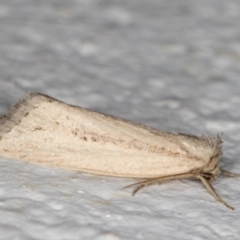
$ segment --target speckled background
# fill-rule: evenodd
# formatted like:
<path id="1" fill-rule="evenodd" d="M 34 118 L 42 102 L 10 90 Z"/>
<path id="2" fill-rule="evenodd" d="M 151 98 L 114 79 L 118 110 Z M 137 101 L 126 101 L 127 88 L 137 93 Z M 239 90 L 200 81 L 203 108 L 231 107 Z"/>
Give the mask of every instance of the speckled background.
<path id="1" fill-rule="evenodd" d="M 236 0 L 193 0 L 147 0 L 117 1 L 99 0 L 18 0 L 1 0 L 0 5 L 0 114 L 5 113 L 10 106 L 27 93 L 35 91 L 47 94 L 66 102 L 136 121 L 150 126 L 173 132 L 185 132 L 195 134 L 216 134 L 224 131 L 224 155 L 221 161 L 223 166 L 230 171 L 240 172 L 240 152 L 239 148 L 240 132 L 240 14 L 240 2 Z M 136 181 L 132 179 L 103 177 L 33 165 L 0 157 L 0 240 L 64 240 L 95 239 L 100 240 L 133 239 L 212 239 L 238 239 L 240 234 L 240 183 L 238 179 L 220 177 L 214 183 L 216 190 L 227 202 L 236 208 L 232 211 L 219 204 L 198 181 L 173 181 L 160 186 L 154 185 L 144 189 L 132 198 L 130 189 L 122 190 L 123 187 Z"/>

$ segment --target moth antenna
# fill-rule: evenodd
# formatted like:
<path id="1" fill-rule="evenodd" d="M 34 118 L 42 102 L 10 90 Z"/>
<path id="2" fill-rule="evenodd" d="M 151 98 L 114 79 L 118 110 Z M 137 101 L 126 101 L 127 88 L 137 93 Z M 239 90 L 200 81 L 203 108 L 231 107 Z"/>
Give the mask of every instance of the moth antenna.
<path id="1" fill-rule="evenodd" d="M 226 203 L 216 192 L 212 185 L 211 184 L 207 179 L 200 175 L 198 177 L 202 182 L 211 195 L 215 197 L 215 199 L 224 205 L 228 208 L 232 210 L 234 210 L 234 208 Z"/>
<path id="2" fill-rule="evenodd" d="M 149 185 L 157 182 L 159 185 L 163 183 L 164 182 L 172 180 L 187 179 L 196 177 L 196 174 L 194 173 L 183 173 L 185 174 L 180 174 L 172 175 L 161 177 L 150 179 L 145 180 L 140 182 L 128 185 L 123 188 L 124 189 L 134 186 L 138 185 L 140 186 L 136 187 L 132 194 L 133 196 L 140 190 L 145 187 Z"/>
<path id="3" fill-rule="evenodd" d="M 136 188 L 135 189 L 132 193 L 132 194 L 134 197 L 136 193 L 140 190 L 148 185 L 147 182 L 146 184 L 142 184 L 140 185 Z"/>
<path id="4" fill-rule="evenodd" d="M 157 182 L 160 178 L 159 177 L 157 178 L 149 179 L 135 183 L 128 185 L 122 188 L 123 189 L 124 189 L 134 186 L 141 185 L 145 185 L 146 186 L 152 183 Z"/>
<path id="5" fill-rule="evenodd" d="M 148 186 L 149 185 L 156 183 L 158 183 L 158 185 L 161 185 L 163 181 L 161 180 L 155 179 L 153 180 L 149 180 L 145 181 L 146 182 L 141 184 L 142 183 L 138 183 L 136 184 L 140 184 L 137 188 L 136 187 L 132 194 L 134 197 L 136 193 L 143 188 Z M 134 185 L 136 185 L 135 183 Z"/>

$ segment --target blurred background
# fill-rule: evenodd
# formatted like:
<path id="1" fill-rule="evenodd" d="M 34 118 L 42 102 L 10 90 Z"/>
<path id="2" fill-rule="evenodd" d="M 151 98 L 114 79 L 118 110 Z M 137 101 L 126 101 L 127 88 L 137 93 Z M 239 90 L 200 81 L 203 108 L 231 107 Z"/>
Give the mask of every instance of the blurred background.
<path id="1" fill-rule="evenodd" d="M 240 13 L 240 2 L 236 0 L 191 0 L 130 0 L 67 0 L 1 0 L 0 5 L 0 114 L 5 113 L 18 99 L 31 92 L 38 92 L 46 94 L 66 102 L 135 121 L 170 132 L 185 132 L 199 135 L 224 133 L 224 155 L 222 165 L 228 169 L 240 172 L 239 148 L 240 132 Z M 68 183 L 70 173 L 46 168 L 39 168 L 1 158 L 0 164 L 2 184 L 0 199 L 6 200 L 0 207 L 1 216 L 0 229 L 4 233 L 0 239 L 44 239 L 102 239 L 181 239 L 235 239 L 240 233 L 237 217 L 240 210 L 240 188 L 236 180 L 223 179 L 216 183 L 225 200 L 236 208 L 234 215 L 212 199 L 200 184 L 180 181 L 146 189 L 139 197 L 131 198 L 130 192 L 112 197 L 113 191 L 133 182 L 129 180 L 112 179 L 101 177 L 97 181 L 104 181 L 106 188 L 99 193 L 95 178 L 89 175 L 74 174 L 74 183 Z M 72 195 L 74 200 L 61 200 L 62 194 L 58 195 L 59 187 L 46 188 L 51 179 L 62 184 Z M 38 188 L 26 193 L 26 183 L 34 181 Z M 102 208 L 94 204 L 100 202 L 108 201 L 108 208 Z M 49 221 L 42 220 L 34 224 L 32 220 L 44 215 Z M 16 204 L 12 199 L 16 199 L 25 207 L 16 210 Z M 32 194 L 39 194 L 44 197 L 35 199 Z M 92 180 L 91 191 L 86 185 Z M 104 218 L 107 212 L 114 217 Z M 84 192 L 79 200 L 78 191 Z M 58 204 L 50 204 L 53 198 Z M 43 184 L 42 177 L 48 182 Z M 89 224 L 83 224 L 87 218 Z M 150 226 L 146 227 L 146 218 Z M 119 205 L 127 207 L 122 210 Z M 47 212 L 48 207 L 54 210 Z M 106 201 L 104 194 L 109 196 Z M 58 209 L 59 204 L 64 207 Z"/>

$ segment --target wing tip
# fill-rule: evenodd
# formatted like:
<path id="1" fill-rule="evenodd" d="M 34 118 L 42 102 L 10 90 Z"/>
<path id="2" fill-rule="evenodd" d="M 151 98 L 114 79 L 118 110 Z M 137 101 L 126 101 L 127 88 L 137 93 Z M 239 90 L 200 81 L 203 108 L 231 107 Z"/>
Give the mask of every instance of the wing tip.
<path id="1" fill-rule="evenodd" d="M 11 130 L 14 126 L 19 124 L 21 121 L 23 117 L 27 116 L 28 112 L 29 112 L 35 107 L 37 103 L 48 100 L 52 101 L 53 99 L 52 98 L 40 93 L 39 93 L 34 92 L 27 95 L 21 99 L 15 104 L 13 105 L 7 113 L 1 116 L 0 117 L 0 141 L 2 137 L 2 136 Z"/>

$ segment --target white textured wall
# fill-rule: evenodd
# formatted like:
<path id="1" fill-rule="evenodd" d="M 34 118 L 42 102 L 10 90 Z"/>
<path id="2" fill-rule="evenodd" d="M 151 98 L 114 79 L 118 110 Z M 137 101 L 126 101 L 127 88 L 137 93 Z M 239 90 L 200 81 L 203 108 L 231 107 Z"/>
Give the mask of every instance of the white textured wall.
<path id="1" fill-rule="evenodd" d="M 93 0 L 19 0 L 2 0 L 0 4 L 0 114 L 6 112 L 8 108 L 26 93 L 35 91 L 47 94 L 67 102 L 140 122 L 150 126 L 173 132 L 186 132 L 196 134 L 215 134 L 224 131 L 224 156 L 221 160 L 226 169 L 240 173 L 240 152 L 239 148 L 240 132 L 240 14 L 240 2 L 236 0 L 196 0 L 192 1 L 182 0 L 125 0 L 121 1 Z M 227 202 L 235 207 L 235 211 L 229 210 L 216 201 L 198 181 L 177 181 L 145 188 L 134 197 L 131 196 L 131 189 L 123 190 L 121 188 L 136 181 L 132 179 L 112 178 L 42 167 L 0 157 L 0 240 L 64 240 L 95 239 L 99 240 L 132 239 L 182 239 L 186 240 L 199 239 L 239 239 L 240 231 L 240 180 L 221 177 L 214 182 L 217 191 Z"/>

